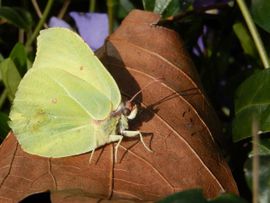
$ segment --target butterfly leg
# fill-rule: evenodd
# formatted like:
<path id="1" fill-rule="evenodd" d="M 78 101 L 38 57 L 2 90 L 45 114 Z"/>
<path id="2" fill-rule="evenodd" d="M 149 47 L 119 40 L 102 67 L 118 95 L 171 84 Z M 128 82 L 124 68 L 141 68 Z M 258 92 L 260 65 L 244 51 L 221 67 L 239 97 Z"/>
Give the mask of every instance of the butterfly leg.
<path id="1" fill-rule="evenodd" d="M 115 155 L 114 160 L 115 158 L 115 162 L 117 162 L 117 158 L 118 148 L 119 147 L 121 142 L 123 138 L 123 136 L 121 135 L 110 135 L 109 138 L 109 142 L 116 142 L 117 140 L 117 143 L 115 147 Z"/>
<path id="2" fill-rule="evenodd" d="M 91 161 L 93 157 L 95 150 L 96 149 L 93 149 L 90 156 L 89 160 L 89 164 L 91 164 Z"/>
<path id="3" fill-rule="evenodd" d="M 143 137 L 140 131 L 133 131 L 123 130 L 122 133 L 122 135 L 128 137 L 132 137 L 139 136 L 140 138 L 140 140 L 146 149 L 150 152 L 152 152 L 152 150 L 148 147 L 147 146 L 143 140 Z"/>

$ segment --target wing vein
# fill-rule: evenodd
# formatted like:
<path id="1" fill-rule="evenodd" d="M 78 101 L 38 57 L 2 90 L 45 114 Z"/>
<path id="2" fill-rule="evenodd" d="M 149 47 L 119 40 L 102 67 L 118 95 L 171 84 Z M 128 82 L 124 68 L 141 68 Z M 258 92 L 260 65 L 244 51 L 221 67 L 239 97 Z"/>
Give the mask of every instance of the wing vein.
<path id="1" fill-rule="evenodd" d="M 65 88 L 65 86 L 60 82 L 54 79 L 54 78 L 47 74 L 47 76 L 51 78 L 52 82 L 53 81 L 65 91 L 68 96 L 69 97 L 76 103 L 86 112 L 87 112 L 87 113 L 92 119 L 92 114 L 82 105 L 81 104 L 76 98 L 72 96 L 72 93 L 71 95 L 67 88 Z"/>
<path id="2" fill-rule="evenodd" d="M 71 75 L 71 76 L 76 78 L 80 80 L 82 80 L 93 87 L 93 88 L 98 89 L 92 85 L 89 81 L 82 78 L 77 75 L 70 72 L 64 69 L 56 67 L 52 68 L 55 69 L 57 69 L 64 72 L 69 75 Z M 110 98 L 105 94 L 103 92 L 99 91 L 99 93 L 103 95 L 105 97 L 110 100 L 112 98 Z M 106 85 L 109 86 L 107 82 L 106 84 L 103 82 L 106 80 L 100 80 L 102 83 Z"/>
<path id="3" fill-rule="evenodd" d="M 59 136 L 57 135 L 63 134 L 69 132 L 71 132 L 82 129 L 88 126 L 90 124 L 84 124 L 86 125 L 82 125 L 78 127 L 74 127 L 67 130 L 63 130 L 60 132 L 55 132 L 50 135 L 52 137 Z M 30 139 L 30 137 L 26 136 L 22 136 L 24 137 L 21 137 L 20 141 L 22 141 Z"/>

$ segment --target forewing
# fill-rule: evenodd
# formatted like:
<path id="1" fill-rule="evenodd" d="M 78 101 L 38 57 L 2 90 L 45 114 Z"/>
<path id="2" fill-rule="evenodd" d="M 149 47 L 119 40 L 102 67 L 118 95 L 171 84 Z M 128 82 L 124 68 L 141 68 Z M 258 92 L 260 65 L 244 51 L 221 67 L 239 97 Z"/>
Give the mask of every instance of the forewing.
<path id="1" fill-rule="evenodd" d="M 97 146 L 96 128 L 98 127 L 93 124 L 95 120 L 91 117 L 92 113 L 99 115 L 102 112 L 108 112 L 112 105 L 106 96 L 105 96 L 87 82 L 77 77 L 72 74 L 57 68 L 48 68 L 40 69 L 36 68 L 29 71 L 22 80 L 17 91 L 10 115 L 11 120 L 10 125 L 23 149 L 29 153 L 49 157 L 59 157 L 80 154 L 96 148 Z"/>
<path id="2" fill-rule="evenodd" d="M 45 30 L 41 31 L 40 35 L 38 38 L 37 53 L 33 68 L 44 68 L 51 67 L 61 69 L 70 73 L 85 81 L 93 86 L 98 90 L 104 94 L 112 102 L 112 106 L 114 110 L 117 108 L 121 101 L 121 97 L 119 89 L 116 83 L 112 77 L 85 42 L 74 32 L 64 28 L 52 28 Z"/>

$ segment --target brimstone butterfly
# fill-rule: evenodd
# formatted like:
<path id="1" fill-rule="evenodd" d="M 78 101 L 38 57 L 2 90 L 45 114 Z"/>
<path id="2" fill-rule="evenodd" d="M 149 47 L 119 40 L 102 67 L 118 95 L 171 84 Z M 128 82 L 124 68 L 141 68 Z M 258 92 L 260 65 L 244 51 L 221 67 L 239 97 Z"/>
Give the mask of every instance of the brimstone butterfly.
<path id="1" fill-rule="evenodd" d="M 124 136 L 132 137 L 139 135 L 144 146 L 148 149 L 143 142 L 141 133 L 138 131 L 128 131 L 128 118 L 136 116 L 136 108 L 126 107 L 121 101 L 121 97 L 119 89 L 116 83 L 112 77 L 88 46 L 76 33 L 64 28 L 49 28 L 41 32 L 38 38 L 37 49 L 37 53 L 32 67 L 26 74 L 20 83 L 14 99 L 10 115 L 10 125 L 23 150 L 29 153 L 45 157 L 53 157 L 53 158 L 70 156 L 92 151 L 105 144 L 118 141 L 116 149 Z"/>

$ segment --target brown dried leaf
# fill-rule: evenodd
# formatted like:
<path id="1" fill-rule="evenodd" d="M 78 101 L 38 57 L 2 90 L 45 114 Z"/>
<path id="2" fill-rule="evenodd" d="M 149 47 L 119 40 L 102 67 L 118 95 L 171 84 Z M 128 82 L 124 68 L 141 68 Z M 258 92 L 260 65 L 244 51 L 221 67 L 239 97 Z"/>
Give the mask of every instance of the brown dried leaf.
<path id="1" fill-rule="evenodd" d="M 200 116 L 203 121 L 215 136 L 216 142 L 223 143 L 220 130 L 221 128 L 216 115 L 212 107 L 209 103 L 202 91 L 203 91 L 197 73 L 191 60 L 186 52 L 182 41 L 177 33 L 172 30 L 161 27 L 156 25 L 160 18 L 159 15 L 143 11 L 135 10 L 128 15 L 117 30 L 110 36 L 105 46 L 98 53 L 106 66 L 112 71 L 121 71 L 121 68 L 124 67 L 145 73 L 151 77 L 161 79 L 164 84 L 171 88 L 173 92 L 180 94 L 186 101 L 192 105 L 194 109 Z M 124 79 L 121 74 L 112 73 L 114 77 L 118 76 L 120 81 Z M 131 96 L 138 91 L 138 87 L 131 92 L 131 89 L 127 90 Z M 102 56 L 102 52 L 106 52 L 106 56 Z M 128 82 L 131 83 L 132 79 Z"/>
<path id="2" fill-rule="evenodd" d="M 88 165 L 90 153 L 58 159 L 49 159 L 31 155 L 22 151 L 13 134 L 9 135 L 0 147 L 0 165 L 1 169 L 0 182 L 0 202 L 16 202 L 32 194 L 51 190 L 51 198 L 53 202 L 61 202 L 65 200 L 71 202 L 96 201 L 109 198 L 119 201 L 128 202 L 142 200 L 157 200 L 177 191 L 193 188 L 202 188 L 206 197 L 214 197 L 225 191 L 238 193 L 237 188 L 230 171 L 225 161 L 221 156 L 215 142 L 220 134 L 216 116 L 209 103 L 203 94 L 196 72 L 190 59 L 185 52 L 181 41 L 175 32 L 155 25 L 159 18 L 157 14 L 135 10 L 129 14 L 114 34 L 110 36 L 102 50 L 98 54 L 117 82 L 124 96 L 129 98 L 139 90 L 158 78 L 163 80 L 154 83 L 143 90 L 138 100 L 142 107 L 139 115 L 131 124 L 131 129 L 138 129 L 145 133 L 144 140 L 154 152 L 150 153 L 146 150 L 138 139 L 126 139 L 122 143 L 118 153 L 119 164 L 113 162 L 113 144 L 109 144 L 95 151 L 93 163 Z"/>

